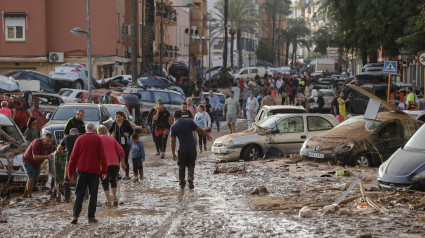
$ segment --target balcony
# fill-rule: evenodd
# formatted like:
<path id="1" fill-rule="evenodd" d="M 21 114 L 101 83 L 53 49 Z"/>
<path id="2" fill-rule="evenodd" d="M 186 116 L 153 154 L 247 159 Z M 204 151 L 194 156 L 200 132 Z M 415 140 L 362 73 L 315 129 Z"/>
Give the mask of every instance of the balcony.
<path id="1" fill-rule="evenodd" d="M 163 57 L 165 61 L 174 61 L 178 59 L 179 53 L 178 54 L 179 48 L 176 46 L 175 46 L 164 44 L 164 46 Z M 157 50 L 155 53 L 154 57 L 158 59 L 160 58 L 160 52 L 161 51 Z M 159 49 L 160 49 L 160 46 L 158 46 L 158 50 Z"/>
<path id="2" fill-rule="evenodd" d="M 176 25 L 177 17 L 177 13 L 175 8 L 174 10 L 171 4 L 162 4 L 162 3 L 157 1 L 156 4 L 156 22 L 160 23 L 160 17 L 162 12 L 163 14 L 163 18 L 164 24 L 169 25 Z"/>

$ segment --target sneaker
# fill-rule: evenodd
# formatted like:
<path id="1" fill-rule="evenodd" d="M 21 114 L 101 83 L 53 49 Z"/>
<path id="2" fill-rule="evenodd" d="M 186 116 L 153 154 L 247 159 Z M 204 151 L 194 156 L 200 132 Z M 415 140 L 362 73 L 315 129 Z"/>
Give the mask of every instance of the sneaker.
<path id="1" fill-rule="evenodd" d="M 143 178 L 143 173 L 138 173 L 140 174 L 139 178 L 141 179 L 139 180 L 143 180 L 144 176 Z"/>
<path id="2" fill-rule="evenodd" d="M 207 151 L 207 147 L 205 145 L 204 147 L 204 151 Z"/>
<path id="3" fill-rule="evenodd" d="M 92 218 L 88 218 L 88 222 L 91 223 L 96 223 L 99 221 L 94 217 Z"/>
<path id="4" fill-rule="evenodd" d="M 161 157 L 159 158 L 164 159 L 165 158 L 165 154 L 161 154 Z"/>
<path id="5" fill-rule="evenodd" d="M 74 217 L 72 221 L 71 220 L 71 224 L 77 224 L 78 220 L 78 217 Z"/>
<path id="6" fill-rule="evenodd" d="M 188 181 L 189 185 L 189 189 L 194 189 L 193 179 L 189 178 Z"/>
<path id="7" fill-rule="evenodd" d="M 154 155 L 160 155 L 160 153 L 158 152 Z"/>

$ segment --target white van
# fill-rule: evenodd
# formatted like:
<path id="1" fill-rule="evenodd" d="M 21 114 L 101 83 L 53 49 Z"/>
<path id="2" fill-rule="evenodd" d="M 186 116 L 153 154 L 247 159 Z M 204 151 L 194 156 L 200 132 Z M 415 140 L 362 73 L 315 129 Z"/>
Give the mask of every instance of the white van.
<path id="1" fill-rule="evenodd" d="M 235 79 L 244 79 L 248 78 L 250 79 L 254 79 L 257 74 L 261 77 L 265 77 L 263 76 L 267 73 L 266 68 L 252 67 L 246 67 L 248 68 L 243 68 L 238 71 L 235 75 Z"/>

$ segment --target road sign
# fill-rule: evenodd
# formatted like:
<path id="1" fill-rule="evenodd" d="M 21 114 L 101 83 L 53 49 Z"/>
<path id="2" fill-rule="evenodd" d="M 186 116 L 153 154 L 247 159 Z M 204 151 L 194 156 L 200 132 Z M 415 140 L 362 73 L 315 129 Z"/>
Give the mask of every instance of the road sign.
<path id="1" fill-rule="evenodd" d="M 384 66 L 384 73 L 389 73 L 393 74 L 396 73 L 397 65 L 397 61 L 385 61 Z"/>
<path id="2" fill-rule="evenodd" d="M 417 57 L 417 61 L 421 67 L 425 67 L 425 51 L 423 51 L 419 53 Z"/>

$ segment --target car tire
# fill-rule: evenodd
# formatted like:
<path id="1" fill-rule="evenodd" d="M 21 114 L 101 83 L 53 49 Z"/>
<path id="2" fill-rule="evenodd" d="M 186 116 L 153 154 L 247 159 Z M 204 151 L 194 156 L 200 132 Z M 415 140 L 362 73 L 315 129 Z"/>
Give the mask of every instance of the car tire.
<path id="1" fill-rule="evenodd" d="M 73 82 L 71 86 L 73 89 L 78 89 L 82 90 L 84 89 L 84 85 L 82 81 L 81 80 L 77 80 Z"/>
<path id="2" fill-rule="evenodd" d="M 251 161 L 256 160 L 261 157 L 261 152 L 260 148 L 256 145 L 248 145 L 244 150 L 242 154 L 243 158 L 243 160 L 247 161 Z"/>
<path id="3" fill-rule="evenodd" d="M 32 107 L 33 105 L 33 101 L 32 92 L 30 91 L 25 91 L 23 95 L 24 99 L 24 103 L 25 109 L 28 109 Z"/>
<path id="4" fill-rule="evenodd" d="M 354 165 L 354 166 L 367 167 L 371 167 L 372 165 L 372 161 L 369 155 L 362 153 L 363 154 L 358 154 L 358 155 L 353 158 L 355 158 Z"/>
<path id="5" fill-rule="evenodd" d="M 148 113 L 144 113 L 142 116 L 142 125 L 145 129 L 146 128 L 149 126 L 148 123 Z"/>

